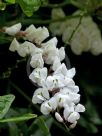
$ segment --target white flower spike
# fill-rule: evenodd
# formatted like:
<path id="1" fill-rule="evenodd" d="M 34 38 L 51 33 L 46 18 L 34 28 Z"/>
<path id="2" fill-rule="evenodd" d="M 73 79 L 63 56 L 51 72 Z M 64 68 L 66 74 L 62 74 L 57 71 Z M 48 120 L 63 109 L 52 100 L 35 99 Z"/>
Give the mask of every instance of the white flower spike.
<path id="1" fill-rule="evenodd" d="M 71 123 L 69 127 L 69 128 L 73 128 L 77 125 L 77 121 L 80 117 L 80 112 L 84 112 L 85 111 L 85 107 L 79 103 L 80 100 L 79 87 L 75 85 L 73 78 L 74 77 L 76 72 L 75 68 L 67 69 L 65 63 L 60 62 L 65 59 L 65 52 L 64 47 L 62 47 L 58 49 L 57 46 L 58 41 L 56 37 L 55 37 L 50 40 L 46 42 L 43 42 L 49 35 L 48 29 L 45 27 L 40 27 L 36 28 L 34 25 L 30 25 L 25 31 L 24 30 L 25 34 L 23 37 L 25 41 L 26 42 L 20 43 L 14 38 L 9 48 L 9 50 L 13 52 L 16 51 L 21 57 L 25 57 L 29 55 L 31 59 L 30 61 L 30 65 L 33 69 L 33 70 L 29 76 L 29 79 L 35 84 L 39 87 L 39 88 L 35 90 L 32 99 L 32 103 L 35 104 L 41 104 L 40 110 L 44 115 L 53 114 L 58 122 L 62 123 L 63 121 L 65 124 L 66 120 L 67 122 Z M 7 29 L 7 33 L 10 35 L 14 35 L 20 31 L 21 27 L 20 28 L 21 24 L 15 25 Z M 92 52 L 96 53 L 99 51 L 94 49 L 94 44 Z M 55 15 L 60 16 L 58 13 Z M 64 13 L 60 13 L 62 14 L 61 17 Z"/>

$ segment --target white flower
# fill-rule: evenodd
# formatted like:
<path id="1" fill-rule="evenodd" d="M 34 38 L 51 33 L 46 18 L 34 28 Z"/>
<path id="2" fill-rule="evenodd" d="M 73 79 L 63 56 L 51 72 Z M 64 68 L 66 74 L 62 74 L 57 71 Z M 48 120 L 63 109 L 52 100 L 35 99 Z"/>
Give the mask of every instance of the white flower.
<path id="1" fill-rule="evenodd" d="M 61 35 L 64 29 L 65 28 L 67 27 L 64 27 L 66 25 L 63 25 L 63 27 L 62 26 L 63 22 L 54 22 L 56 23 L 51 23 L 49 26 L 50 31 L 55 35 Z M 59 19 L 65 17 L 65 15 L 62 9 L 60 8 L 55 8 L 54 10 L 53 8 L 51 15 L 52 19 Z"/>
<path id="2" fill-rule="evenodd" d="M 52 46 L 56 47 L 58 42 L 57 38 L 55 37 L 54 37 L 45 43 L 42 43 L 41 45 L 43 49 L 44 47 L 44 50 L 48 50 L 46 49 Z"/>
<path id="3" fill-rule="evenodd" d="M 63 107 L 67 105 L 68 104 L 72 103 L 71 98 L 67 95 L 62 94 L 59 92 L 54 95 L 54 96 L 57 102 L 58 107 Z"/>
<path id="4" fill-rule="evenodd" d="M 49 35 L 48 29 L 46 27 L 38 27 L 38 28 L 35 28 L 34 26 L 30 26 L 30 28 L 29 29 L 26 29 L 26 31 L 25 32 L 27 32 L 26 37 L 29 41 L 32 41 L 38 44 L 41 44 L 42 41 L 45 40 Z M 32 29 L 32 30 L 31 29 Z M 31 31 L 30 30 L 31 30 Z"/>
<path id="5" fill-rule="evenodd" d="M 41 112 L 45 115 L 47 115 L 52 111 L 52 107 L 49 105 L 48 101 L 43 102 L 41 105 L 41 109 L 40 107 Z"/>
<path id="6" fill-rule="evenodd" d="M 63 122 L 63 118 L 61 116 L 58 112 L 55 112 L 55 118 L 58 120 L 56 121 Z"/>
<path id="7" fill-rule="evenodd" d="M 63 8 L 53 8 L 51 15 L 52 19 L 57 19 L 65 17 L 65 14 L 63 10 L 61 9 Z"/>
<path id="8" fill-rule="evenodd" d="M 57 106 L 57 102 L 55 98 L 53 96 L 50 100 L 46 100 L 46 101 L 42 103 L 41 108 L 41 112 L 45 115 L 49 114 L 49 113 L 54 111 L 55 109 L 56 111 Z"/>
<path id="9" fill-rule="evenodd" d="M 75 107 L 75 111 L 78 112 L 84 112 L 85 111 L 85 107 L 81 104 L 79 104 Z"/>
<path id="10" fill-rule="evenodd" d="M 17 42 L 16 38 L 14 38 L 10 45 L 9 50 L 13 52 L 17 51 L 20 45 L 18 41 Z"/>
<path id="11" fill-rule="evenodd" d="M 98 55 L 102 53 L 102 43 L 101 39 L 102 38 L 98 39 L 95 41 L 94 42 L 91 47 L 90 52 L 94 55 Z M 101 34 L 100 33 L 100 35 L 101 35 Z"/>
<path id="12" fill-rule="evenodd" d="M 47 68 L 45 67 L 43 68 L 38 68 L 34 69 L 32 73 L 31 73 L 29 77 L 33 82 L 38 84 L 39 86 L 43 86 L 44 83 L 46 79 L 47 75 Z"/>
<path id="13" fill-rule="evenodd" d="M 26 41 L 24 43 L 20 44 L 20 45 L 17 51 L 20 56 L 23 57 L 24 57 L 28 55 L 32 54 L 33 50 L 34 50 L 34 46 L 35 46 L 33 43 Z"/>
<path id="14" fill-rule="evenodd" d="M 64 85 L 60 76 L 48 76 L 45 83 L 47 88 L 48 88 L 48 90 L 52 91 L 52 89 L 57 88 L 63 87 Z"/>
<path id="15" fill-rule="evenodd" d="M 52 40 L 50 44 L 49 43 L 47 44 L 46 42 L 46 46 L 43 46 L 43 53 L 44 59 L 46 64 L 53 64 L 55 57 L 56 56 L 58 56 L 58 49 L 56 48 L 56 44 L 52 44 Z"/>
<path id="16" fill-rule="evenodd" d="M 67 120 L 68 122 L 73 123 L 79 119 L 80 118 L 80 114 L 77 112 L 72 112 L 69 116 Z"/>
<path id="17" fill-rule="evenodd" d="M 32 103 L 36 104 L 39 103 L 39 104 L 48 99 L 49 99 L 49 93 L 47 89 L 45 88 L 39 88 L 35 90 L 32 100 Z"/>
<path id="18" fill-rule="evenodd" d="M 57 70 L 56 68 L 56 72 L 55 70 L 54 75 L 63 75 L 64 77 L 73 78 L 76 72 L 75 73 L 75 68 L 73 68 L 69 70 L 67 69 L 65 64 L 63 62 L 60 66 L 60 68 L 59 66 Z"/>
<path id="19" fill-rule="evenodd" d="M 20 30 L 22 26 L 21 23 L 17 23 L 19 24 L 16 24 L 10 27 L 5 28 L 5 33 L 6 33 L 12 36 L 16 35 Z"/>
<path id="20" fill-rule="evenodd" d="M 73 103 L 65 105 L 65 107 L 63 113 L 64 119 L 67 120 L 69 116 L 73 111 L 74 113 L 74 108 L 75 104 Z"/>
<path id="21" fill-rule="evenodd" d="M 60 36 L 63 34 L 61 33 L 65 30 L 60 26 L 62 26 L 61 22 L 53 22 L 55 23 L 51 23 L 49 26 L 49 28 L 52 34 L 55 36 L 57 35 Z M 63 23 L 63 22 L 62 21 L 62 23 Z"/>
<path id="22" fill-rule="evenodd" d="M 31 59 L 30 64 L 33 68 L 43 68 L 44 64 L 43 57 L 42 59 L 42 54 L 41 53 L 33 55 Z"/>
<path id="23" fill-rule="evenodd" d="M 64 47 L 59 48 L 61 49 L 56 48 L 57 42 L 57 40 L 55 36 L 54 38 L 53 38 L 47 42 L 45 43 L 43 43 L 41 44 L 44 52 L 43 53 L 44 58 L 45 62 L 45 63 L 49 64 L 53 64 L 53 63 L 55 59 L 55 57 L 58 57 L 60 60 L 61 61 L 65 58 L 65 54 Z"/>

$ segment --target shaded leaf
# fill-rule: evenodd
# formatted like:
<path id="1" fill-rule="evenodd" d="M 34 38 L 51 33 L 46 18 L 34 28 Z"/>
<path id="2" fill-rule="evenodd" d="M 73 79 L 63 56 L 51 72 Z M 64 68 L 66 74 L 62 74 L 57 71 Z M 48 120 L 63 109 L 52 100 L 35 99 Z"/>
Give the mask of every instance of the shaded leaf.
<path id="1" fill-rule="evenodd" d="M 8 111 L 11 105 L 15 98 L 15 96 L 11 94 L 9 95 L 0 96 L 0 119 L 2 119 Z"/>
<path id="2" fill-rule="evenodd" d="M 87 131 L 89 133 L 97 133 L 98 131 L 97 127 L 92 123 L 88 121 L 86 120 L 88 119 L 86 119 L 82 117 L 81 117 L 79 121 L 77 122 L 81 125 L 80 126 L 84 127 Z"/>
<path id="3" fill-rule="evenodd" d="M 90 121 L 94 124 L 98 125 L 102 124 L 102 120 L 100 118 L 96 108 L 91 102 L 92 101 L 88 101 L 85 107 L 86 107 L 87 110 L 86 111 L 87 116 L 88 116 Z"/>
<path id="4" fill-rule="evenodd" d="M 50 134 L 49 133 L 49 129 L 46 124 L 46 123 L 41 115 L 39 118 L 38 116 L 37 124 L 44 133 L 46 135 Z"/>
<path id="5" fill-rule="evenodd" d="M 10 122 L 8 123 L 9 129 L 9 135 L 12 136 L 18 136 L 19 135 L 19 131 L 17 126 L 14 122 Z"/>
<path id="6" fill-rule="evenodd" d="M 37 115 L 29 113 L 30 114 L 26 114 L 18 117 L 13 117 L 5 119 L 1 119 L 0 122 L 3 122 L 1 123 L 6 122 L 16 122 L 23 121 L 35 118 L 37 117 Z"/>

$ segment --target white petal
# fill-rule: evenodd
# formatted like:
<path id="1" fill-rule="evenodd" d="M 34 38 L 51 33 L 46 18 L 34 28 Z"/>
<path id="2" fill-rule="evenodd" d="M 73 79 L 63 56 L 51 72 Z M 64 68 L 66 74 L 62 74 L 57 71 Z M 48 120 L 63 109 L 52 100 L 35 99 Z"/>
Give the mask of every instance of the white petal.
<path id="1" fill-rule="evenodd" d="M 55 97 L 52 97 L 49 101 L 49 103 L 53 110 L 56 110 L 57 106 L 57 101 Z"/>
<path id="2" fill-rule="evenodd" d="M 76 73 L 75 68 L 71 68 L 71 69 L 67 71 L 67 75 L 65 75 L 69 78 L 73 78 L 75 74 Z"/>
<path id="3" fill-rule="evenodd" d="M 44 64 L 43 57 L 42 59 L 42 54 L 37 54 L 33 55 L 31 59 L 30 64 L 33 68 L 43 68 Z"/>
<path id="4" fill-rule="evenodd" d="M 73 112 L 69 115 L 68 119 L 68 122 L 73 123 L 79 119 L 80 118 L 80 114 L 77 112 Z"/>
<path id="5" fill-rule="evenodd" d="M 55 118 L 56 118 L 58 122 L 63 122 L 63 119 L 58 112 L 55 112 Z"/>
<path id="6" fill-rule="evenodd" d="M 9 35 L 13 36 L 19 32 L 22 26 L 21 27 L 21 23 L 17 23 L 19 24 L 16 24 L 10 27 L 5 28 L 5 33 L 9 34 Z"/>
<path id="7" fill-rule="evenodd" d="M 64 47 L 61 47 L 59 50 L 59 55 L 60 61 L 64 60 L 65 58 L 65 52 Z"/>
<path id="8" fill-rule="evenodd" d="M 60 67 L 61 63 L 59 58 L 57 57 L 56 56 L 52 66 L 53 71 L 57 71 L 55 70 L 58 69 Z"/>
<path id="9" fill-rule="evenodd" d="M 38 103 L 42 103 L 45 99 L 42 94 L 43 90 L 43 88 L 40 88 L 36 89 L 33 95 L 32 102 L 32 103 L 37 104 Z"/>
<path id="10" fill-rule="evenodd" d="M 81 104 L 79 104 L 75 107 L 75 111 L 78 112 L 84 112 L 85 111 L 85 107 Z"/>
<path id="11" fill-rule="evenodd" d="M 73 93 L 69 93 L 69 97 L 71 98 L 72 102 L 77 103 L 80 101 L 80 94 Z"/>
<path id="12" fill-rule="evenodd" d="M 68 87 L 69 90 L 73 93 L 78 93 L 79 91 L 79 87 L 75 85 L 73 86 Z"/>
<path id="13" fill-rule="evenodd" d="M 58 66 L 58 68 L 54 73 L 54 75 L 62 75 L 66 76 L 67 72 L 67 69 L 65 64 L 63 62 L 59 68 Z"/>
<path id="14" fill-rule="evenodd" d="M 27 37 L 29 34 L 29 32 L 30 34 L 32 30 L 36 30 L 35 26 L 32 24 L 28 27 L 27 27 L 25 31 Z"/>
<path id="15" fill-rule="evenodd" d="M 34 104 L 38 104 L 36 103 L 40 104 L 44 101 L 43 100 L 42 98 L 38 98 L 38 97 L 34 95 L 32 99 L 32 103 Z"/>
<path id="16" fill-rule="evenodd" d="M 45 43 L 40 44 L 42 45 L 42 48 L 48 48 L 50 46 L 55 46 L 56 48 L 58 41 L 56 37 L 55 37 L 51 39 Z"/>
<path id="17" fill-rule="evenodd" d="M 64 95 L 59 92 L 55 94 L 54 97 L 55 97 L 57 101 L 57 105 L 60 107 L 64 107 L 66 105 L 71 103 L 72 102 L 69 96 L 68 95 Z"/>
<path id="18" fill-rule="evenodd" d="M 18 50 L 18 49 L 20 45 L 18 41 L 16 39 L 15 37 L 10 45 L 9 50 L 13 52 Z"/>
<path id="19" fill-rule="evenodd" d="M 73 112 L 74 112 L 74 106 L 68 106 L 68 104 L 65 108 L 63 113 L 64 115 L 65 120 L 67 120 L 69 115 Z"/>
<path id="20" fill-rule="evenodd" d="M 63 81 L 63 84 L 67 87 L 75 86 L 75 82 L 70 78 L 65 77 Z"/>

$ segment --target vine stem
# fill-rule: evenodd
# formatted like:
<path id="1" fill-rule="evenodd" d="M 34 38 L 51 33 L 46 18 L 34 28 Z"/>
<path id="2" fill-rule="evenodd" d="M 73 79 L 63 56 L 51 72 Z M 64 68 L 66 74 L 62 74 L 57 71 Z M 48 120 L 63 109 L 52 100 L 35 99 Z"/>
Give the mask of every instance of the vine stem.
<path id="1" fill-rule="evenodd" d="M 57 4 L 51 4 L 49 3 L 45 5 L 42 5 L 42 7 L 54 8 L 58 8 L 63 7 L 69 4 L 71 4 L 71 0 L 67 0 L 69 1 L 65 1 L 61 3 Z"/>
<path id="2" fill-rule="evenodd" d="M 70 43 L 75 33 L 79 27 L 82 21 L 83 15 L 81 15 L 79 19 L 79 22 L 76 27 L 73 31 L 68 41 Z"/>
<path id="3" fill-rule="evenodd" d="M 18 68 L 18 65 L 21 63 L 26 61 L 26 58 L 24 58 L 20 60 L 17 60 L 15 65 L 11 67 L 7 67 L 9 68 L 4 72 L 2 74 L 0 77 L 0 79 L 2 79 L 9 78 L 11 74 L 14 69 Z"/>
<path id="4" fill-rule="evenodd" d="M 17 23 L 20 22 L 24 25 L 35 24 L 45 24 L 46 25 L 52 23 L 64 21 L 68 19 L 81 17 L 83 15 L 78 14 L 80 15 L 69 15 L 65 17 L 58 19 L 51 19 L 53 20 L 49 19 L 45 20 L 38 19 L 34 19 L 30 18 L 32 19 L 19 18 L 18 20 L 5 23 L 4 25 L 9 26 Z M 87 16 L 90 14 L 88 13 L 84 13 L 83 16 Z"/>

